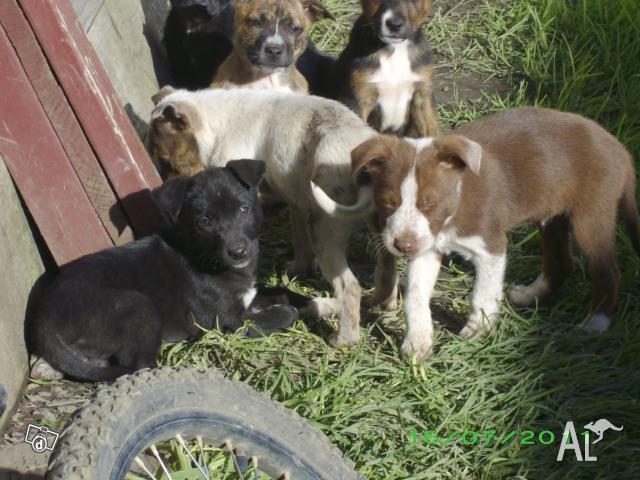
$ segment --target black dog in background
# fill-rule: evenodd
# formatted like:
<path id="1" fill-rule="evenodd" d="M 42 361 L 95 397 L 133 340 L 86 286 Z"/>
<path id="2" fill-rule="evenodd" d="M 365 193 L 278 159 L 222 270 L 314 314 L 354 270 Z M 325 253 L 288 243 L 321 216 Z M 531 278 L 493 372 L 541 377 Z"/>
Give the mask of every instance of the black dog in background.
<path id="1" fill-rule="evenodd" d="M 234 28 L 235 10 L 232 0 L 171 0 L 171 9 L 165 25 L 163 40 L 166 50 L 174 87 L 196 90 L 209 87 L 218 69 L 233 49 L 232 41 Z M 310 41 L 307 48 L 298 61 L 296 65 L 309 84 L 310 93 L 323 96 L 328 93 L 329 78 L 335 62 L 334 58 L 319 51 Z"/>
<path id="2" fill-rule="evenodd" d="M 259 251 L 258 238 L 263 217 L 255 189 L 264 172 L 264 163 L 252 160 L 230 161 L 227 167 L 210 169 L 191 177 L 177 177 L 153 192 L 157 201 L 168 215 L 171 225 L 164 232 L 121 246 L 83 257 L 65 266 L 39 300 L 27 330 L 32 352 L 42 357 L 57 370 L 79 380 L 94 381 L 109 380 L 141 368 L 155 366 L 161 342 L 199 338 L 203 329 L 237 330 L 248 318 L 255 323 L 249 332 L 250 336 L 273 332 L 287 327 L 299 317 L 294 306 L 279 304 L 288 302 L 304 307 L 307 298 L 291 294 L 291 301 L 279 291 L 256 296 L 255 286 Z"/>
<path id="3" fill-rule="evenodd" d="M 166 22 L 163 41 L 166 49 L 171 74 L 176 87 L 194 90 L 208 87 L 213 79 L 218 68 L 232 51 L 233 46 L 232 41 L 235 10 L 232 4 L 232 0 L 171 0 L 171 9 Z"/>

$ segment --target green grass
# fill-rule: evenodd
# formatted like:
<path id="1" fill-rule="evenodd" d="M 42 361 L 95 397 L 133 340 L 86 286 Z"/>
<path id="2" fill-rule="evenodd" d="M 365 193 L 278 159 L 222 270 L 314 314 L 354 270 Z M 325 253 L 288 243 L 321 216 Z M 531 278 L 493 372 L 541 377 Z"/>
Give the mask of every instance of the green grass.
<path id="1" fill-rule="evenodd" d="M 366 314 L 363 341 L 352 350 L 332 350 L 322 339 L 336 324 L 307 325 L 299 321 L 289 332 L 256 340 L 210 332 L 199 342 L 165 346 L 163 363 L 216 367 L 281 401 L 324 431 L 369 479 L 640 479 L 640 263 L 622 234 L 616 251 L 623 274 L 617 318 L 609 333 L 599 336 L 583 334 L 575 327 L 587 317 L 590 296 L 588 269 L 580 257 L 577 270 L 564 287 L 539 308 L 514 310 L 506 304 L 499 327 L 489 338 L 467 343 L 455 336 L 469 310 L 468 297 L 474 274 L 467 265 L 451 263 L 444 269 L 433 299 L 437 348 L 434 360 L 412 365 L 400 361 L 397 345 L 403 331 L 403 312 Z M 503 87 L 474 99 L 454 98 L 439 105 L 443 124 L 455 125 L 504 108 L 526 104 L 543 105 L 582 113 L 601 122 L 636 154 L 640 153 L 640 11 L 635 0 L 499 0 L 488 2 L 436 1 L 437 13 L 426 29 L 439 59 L 438 70 L 455 94 L 457 81 L 470 75 L 482 81 L 497 81 Z M 559 445 L 521 445 L 522 431 L 553 431 L 558 438 L 566 421 L 573 420 L 580 431 L 587 422 L 603 418 L 624 426 L 623 432 L 610 432 L 592 450 L 598 462 L 555 461 Z M 291 253 L 287 223 L 282 216 L 268 220 L 263 245 L 265 259 L 261 278 L 271 284 L 283 283 L 312 295 L 329 295 L 327 284 L 321 280 L 291 281 L 281 272 Z M 507 284 L 534 280 L 540 269 L 539 235 L 529 228 L 512 234 Z M 312 32 L 316 44 L 335 53 L 345 43 L 351 19 L 358 11 L 357 1 L 327 0 L 327 5 L 340 18 L 337 23 L 324 22 Z M 443 439 L 458 432 L 496 430 L 490 445 L 466 445 L 457 438 L 446 445 L 412 445 L 412 433 L 433 431 Z M 369 289 L 374 260 L 363 231 L 355 236 L 349 258 L 362 283 Z M 517 431 L 517 441 L 499 442 L 512 431 Z"/>

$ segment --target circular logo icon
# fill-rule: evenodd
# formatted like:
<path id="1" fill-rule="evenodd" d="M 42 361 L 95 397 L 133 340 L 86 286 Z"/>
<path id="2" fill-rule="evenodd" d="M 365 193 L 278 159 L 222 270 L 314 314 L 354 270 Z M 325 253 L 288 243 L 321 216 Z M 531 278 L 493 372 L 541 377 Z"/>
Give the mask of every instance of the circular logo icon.
<path id="1" fill-rule="evenodd" d="M 47 442 L 46 438 L 43 434 L 39 434 L 34 437 L 32 445 L 34 451 L 38 453 L 40 453 L 44 452 L 47 448 Z"/>

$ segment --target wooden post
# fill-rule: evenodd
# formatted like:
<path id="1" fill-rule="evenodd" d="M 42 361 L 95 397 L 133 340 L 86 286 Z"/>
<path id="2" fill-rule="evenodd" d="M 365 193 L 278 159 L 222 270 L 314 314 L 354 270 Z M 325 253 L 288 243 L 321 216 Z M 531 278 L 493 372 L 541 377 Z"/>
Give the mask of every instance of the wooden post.
<path id="1" fill-rule="evenodd" d="M 35 93 L 33 88 L 4 29 L 0 26 L 0 57 L 2 64 L 0 71 L 0 119 L 0 150 L 10 172 L 57 263 L 63 264 L 80 256 L 111 246 L 112 242 L 96 213 Z"/>
<path id="2" fill-rule="evenodd" d="M 74 11 L 68 0 L 18 0 L 51 66 L 96 154 L 137 233 L 143 234 L 155 231 L 162 225 L 162 218 L 148 190 L 160 185 L 161 181 L 143 146 L 120 103 L 106 73 L 79 23 Z"/>
<path id="3" fill-rule="evenodd" d="M 0 3 L 0 20 L 21 62 L 23 68 L 62 145 L 102 223 L 115 244 L 122 244 L 132 240 L 133 236 L 128 220 L 114 193 L 63 92 L 50 70 L 49 65 L 32 30 L 16 0 L 5 0 Z"/>

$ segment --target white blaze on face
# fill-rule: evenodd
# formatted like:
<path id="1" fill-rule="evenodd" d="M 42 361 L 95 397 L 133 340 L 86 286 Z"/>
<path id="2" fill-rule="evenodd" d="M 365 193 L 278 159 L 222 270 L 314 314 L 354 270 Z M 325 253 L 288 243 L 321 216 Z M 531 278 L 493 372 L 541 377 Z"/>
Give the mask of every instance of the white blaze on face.
<path id="1" fill-rule="evenodd" d="M 403 255 L 393 246 L 397 238 L 411 238 L 418 243 L 417 254 L 424 252 L 433 246 L 434 238 L 427 218 L 417 209 L 418 184 L 416 174 L 416 168 L 417 158 L 421 151 L 433 143 L 433 138 L 427 137 L 419 139 L 404 139 L 415 147 L 416 153 L 411 169 L 403 181 L 400 188 L 401 198 L 401 203 L 398 209 L 386 219 L 386 223 L 383 233 L 384 242 L 389 251 L 398 257 Z"/>
<path id="2" fill-rule="evenodd" d="M 275 33 L 271 35 L 265 39 L 265 44 L 284 46 L 285 45 L 285 41 L 281 33 L 280 32 L 280 20 L 278 19 L 276 23 Z"/>
<path id="3" fill-rule="evenodd" d="M 393 35 L 388 28 L 387 24 L 388 20 L 392 18 L 393 16 L 393 11 L 389 9 L 382 14 L 381 21 L 381 29 L 380 31 L 382 35 L 386 37 L 388 36 L 392 36 Z"/>

